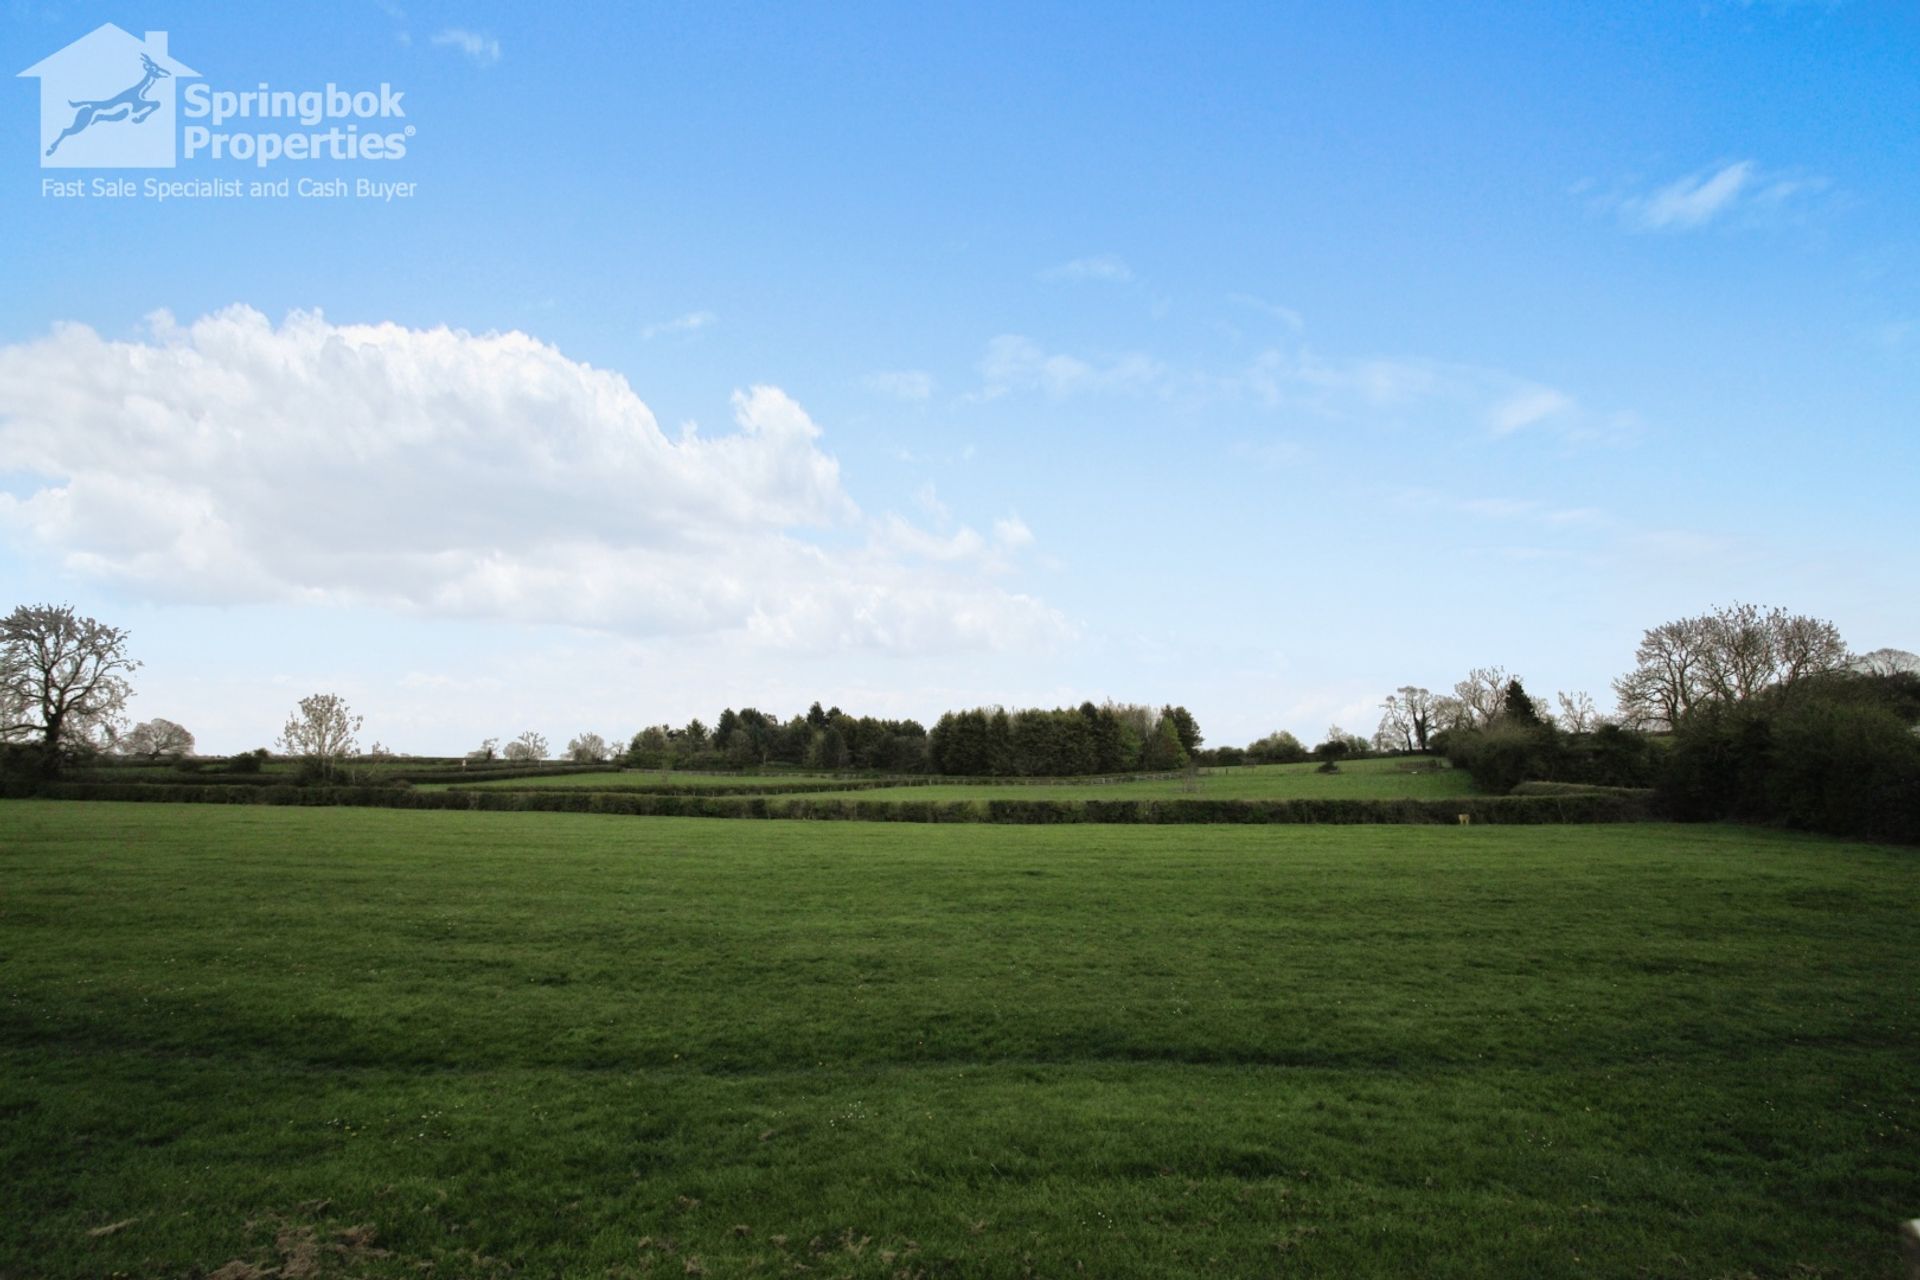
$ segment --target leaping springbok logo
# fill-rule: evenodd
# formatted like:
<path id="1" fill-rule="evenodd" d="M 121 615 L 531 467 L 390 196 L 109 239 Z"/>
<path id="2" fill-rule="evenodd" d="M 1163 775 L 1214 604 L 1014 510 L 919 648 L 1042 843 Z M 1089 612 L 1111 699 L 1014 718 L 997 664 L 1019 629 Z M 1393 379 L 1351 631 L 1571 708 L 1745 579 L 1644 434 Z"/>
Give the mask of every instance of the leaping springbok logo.
<path id="1" fill-rule="evenodd" d="M 68 105 L 78 109 L 73 123 L 57 137 L 44 154 L 51 157 L 66 138 L 79 134 L 94 124 L 124 120 L 138 125 L 162 105 L 147 98 L 146 93 L 158 79 L 170 78 L 171 74 L 143 53 L 140 58 L 145 74 L 138 83 L 111 98 L 99 100 L 69 100 Z"/>

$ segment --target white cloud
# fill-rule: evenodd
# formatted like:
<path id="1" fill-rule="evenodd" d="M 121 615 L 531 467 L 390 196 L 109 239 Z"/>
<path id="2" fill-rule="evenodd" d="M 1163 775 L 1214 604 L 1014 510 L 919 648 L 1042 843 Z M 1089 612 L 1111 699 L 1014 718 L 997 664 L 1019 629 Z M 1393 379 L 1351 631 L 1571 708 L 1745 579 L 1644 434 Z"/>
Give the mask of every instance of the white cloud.
<path id="1" fill-rule="evenodd" d="M 1134 279 L 1134 274 L 1126 262 L 1113 255 L 1100 255 L 1073 259 L 1044 269 L 1039 275 L 1042 280 L 1056 282 L 1128 283 Z"/>
<path id="2" fill-rule="evenodd" d="M 880 371 L 868 374 L 861 381 L 862 386 L 871 393 L 910 402 L 921 402 L 932 398 L 936 383 L 930 374 L 916 370 L 895 371 Z"/>
<path id="3" fill-rule="evenodd" d="M 995 542 L 1004 549 L 1016 550 L 1032 544 L 1035 538 L 1029 527 L 1017 516 L 1009 516 L 995 521 L 993 526 Z"/>
<path id="4" fill-rule="evenodd" d="M 690 428 L 671 440 L 622 376 L 576 362 L 526 334 L 332 324 L 316 313 L 293 313 L 280 325 L 238 306 L 181 327 L 161 313 L 144 340 L 111 343 L 82 325 L 63 325 L 41 340 L 0 348 L 0 456 L 31 479 L 26 489 L 0 495 L 0 528 L 60 557 L 69 570 L 126 584 L 161 600 L 369 605 L 412 613 L 570 624 L 632 635 L 734 635 L 794 647 L 1012 647 L 1049 644 L 1070 631 L 1051 607 L 988 583 L 979 563 L 933 572 L 901 554 L 902 534 L 865 526 L 808 414 L 778 388 L 757 387 L 733 397 L 734 431 L 710 437 Z"/>
<path id="5" fill-rule="evenodd" d="M 641 339 L 650 341 L 655 337 L 678 334 L 690 334 L 715 324 L 719 318 L 711 311 L 701 310 L 684 314 L 670 320 L 647 325 L 641 331 Z"/>
<path id="6" fill-rule="evenodd" d="M 1521 389 L 1506 397 L 1494 406 L 1490 416 L 1492 427 L 1496 434 L 1505 435 L 1537 424 L 1545 420 L 1567 413 L 1576 407 L 1570 396 L 1550 387 L 1534 386 Z"/>
<path id="7" fill-rule="evenodd" d="M 1672 232 L 1695 230 L 1714 224 L 1766 225 L 1789 221 L 1807 212 L 1810 202 L 1829 189 L 1831 181 L 1820 175 L 1763 171 L 1753 160 L 1738 160 L 1692 174 L 1645 193 L 1618 192 L 1600 199 L 1597 204 L 1617 211 L 1628 227 L 1641 231 Z"/>
<path id="8" fill-rule="evenodd" d="M 1270 302 L 1252 294 L 1237 293 L 1229 296 L 1229 300 L 1241 306 L 1246 307 L 1277 320 L 1296 333 L 1305 330 L 1305 319 L 1297 309 Z"/>
<path id="9" fill-rule="evenodd" d="M 944 523 L 951 518 L 950 508 L 939 498 L 935 485 L 931 482 L 926 482 L 916 491 L 914 497 L 915 504 L 930 518 L 939 523 Z"/>
<path id="10" fill-rule="evenodd" d="M 1703 225 L 1731 206 L 1751 178 L 1754 166 L 1750 160 L 1728 164 L 1709 174 L 1696 174 L 1670 184 L 1642 200 L 1630 203 L 1629 210 L 1642 227 L 1655 230 L 1696 228 Z"/>
<path id="11" fill-rule="evenodd" d="M 1028 337 L 1008 334 L 990 339 L 980 365 L 984 385 L 979 396 L 990 399 L 1015 391 L 1039 391 L 1051 397 L 1062 398 L 1084 392 L 1111 391 L 1138 391 L 1150 389 L 1164 374 L 1160 363 L 1136 352 L 1099 364 L 1061 353 L 1049 353 Z"/>
<path id="12" fill-rule="evenodd" d="M 1301 344 L 1269 347 L 1237 374 L 1218 381 L 1215 391 L 1249 398 L 1272 410 L 1311 413 L 1335 422 L 1416 425 L 1477 431 L 1498 438 L 1529 429 L 1546 429 L 1565 441 L 1616 442 L 1633 436 L 1638 425 L 1629 415 L 1595 413 L 1564 392 L 1495 368 L 1420 357 L 1329 357 Z"/>
<path id="13" fill-rule="evenodd" d="M 437 47 L 448 47 L 456 49 L 463 54 L 476 66 L 484 69 L 497 64 L 502 58 L 501 45 L 497 38 L 489 34 L 458 28 L 446 28 L 434 35 L 430 42 Z"/>

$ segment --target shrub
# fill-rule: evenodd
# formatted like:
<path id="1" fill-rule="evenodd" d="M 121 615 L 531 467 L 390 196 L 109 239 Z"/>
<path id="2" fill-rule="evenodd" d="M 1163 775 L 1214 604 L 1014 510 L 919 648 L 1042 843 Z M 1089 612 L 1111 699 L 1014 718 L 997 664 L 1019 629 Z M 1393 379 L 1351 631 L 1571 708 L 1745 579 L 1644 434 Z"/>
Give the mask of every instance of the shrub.
<path id="1" fill-rule="evenodd" d="M 239 754 L 229 758 L 224 767 L 226 772 L 236 774 L 259 774 L 270 753 L 264 748 L 259 748 L 252 751 Z"/>
<path id="2" fill-rule="evenodd" d="M 1917 711 L 1906 686 L 1884 677 L 1835 676 L 1814 682 L 1808 687 L 1776 690 L 1741 703 L 1700 708 L 1681 723 L 1659 772 L 1660 798 L 1674 815 L 1689 820 L 1735 819 L 1770 822 L 1840 835 L 1914 843 L 1920 841 L 1920 744 L 1910 718 Z"/>

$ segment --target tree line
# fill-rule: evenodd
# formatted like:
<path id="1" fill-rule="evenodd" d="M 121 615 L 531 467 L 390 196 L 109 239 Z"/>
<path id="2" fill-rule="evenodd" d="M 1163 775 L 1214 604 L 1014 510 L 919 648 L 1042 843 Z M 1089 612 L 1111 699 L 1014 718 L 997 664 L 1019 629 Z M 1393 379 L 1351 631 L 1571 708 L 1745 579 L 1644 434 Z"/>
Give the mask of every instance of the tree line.
<path id="1" fill-rule="evenodd" d="M 593 732 L 569 740 L 564 758 L 581 764 L 615 762 L 646 769 L 744 769 L 770 766 L 954 776 L 1073 776 L 1172 771 L 1199 766 L 1334 761 L 1368 753 L 1444 755 L 1491 792 L 1526 782 L 1658 789 L 1677 817 L 1755 819 L 1888 839 L 1920 840 L 1920 657 L 1894 649 L 1852 656 L 1833 623 L 1780 609 L 1735 604 L 1644 631 L 1631 669 L 1613 682 L 1616 711 L 1604 715 L 1586 693 L 1558 693 L 1550 706 L 1500 666 L 1474 668 L 1446 691 L 1404 684 L 1386 695 L 1371 739 L 1333 725 L 1312 748 L 1288 731 L 1275 731 L 1247 745 L 1206 748 L 1197 721 L 1185 707 L 1113 703 L 1053 709 L 981 707 L 943 713 L 930 730 L 913 720 L 856 716 L 818 702 L 788 720 L 752 707 L 723 710 L 710 729 L 703 721 L 645 727 L 620 746 Z M 47 774 L 79 756 L 106 751 L 146 761 L 192 755 L 194 735 L 171 719 L 126 725 L 124 711 L 140 663 L 130 655 L 130 634 L 59 605 L 20 606 L 0 622 L 0 769 Z M 337 693 L 302 698 L 275 741 L 281 752 L 328 772 L 359 752 L 360 719 Z M 531 729 L 504 745 L 492 737 L 467 756 L 470 761 L 540 762 L 550 758 L 547 738 Z M 230 767 L 259 769 L 263 751 L 235 758 Z"/>

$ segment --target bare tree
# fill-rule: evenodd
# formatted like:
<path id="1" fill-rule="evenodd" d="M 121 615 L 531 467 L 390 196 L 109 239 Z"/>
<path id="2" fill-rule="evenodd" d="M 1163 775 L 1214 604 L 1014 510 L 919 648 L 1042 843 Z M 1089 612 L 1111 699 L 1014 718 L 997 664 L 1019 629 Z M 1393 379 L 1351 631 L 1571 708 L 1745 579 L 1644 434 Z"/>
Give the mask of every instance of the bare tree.
<path id="1" fill-rule="evenodd" d="M 611 756 L 611 750 L 605 739 L 597 733 L 587 732 L 575 737 L 567 743 L 566 754 L 567 758 L 576 763 L 598 763 L 606 761 Z"/>
<path id="2" fill-rule="evenodd" d="M 534 762 L 546 760 L 548 751 L 548 741 L 536 731 L 528 730 L 506 745 L 502 753 L 504 758 L 519 762 Z"/>
<path id="3" fill-rule="evenodd" d="M 131 688 L 128 678 L 141 664 L 127 655 L 129 632 L 77 615 L 71 606 L 18 606 L 0 625 L 0 741 L 30 740 L 37 735 L 50 765 L 60 751 L 115 736 Z"/>
<path id="4" fill-rule="evenodd" d="M 1384 713 L 1376 739 L 1381 741 L 1383 734 L 1398 741 L 1395 749 L 1424 752 L 1428 750 L 1428 740 L 1434 728 L 1435 697 L 1425 687 L 1401 686 L 1381 703 Z"/>
<path id="5" fill-rule="evenodd" d="M 1920 656 L 1908 651 L 1884 647 L 1862 655 L 1854 656 L 1847 661 L 1848 668 L 1866 675 L 1887 676 L 1906 674 L 1920 674 Z"/>
<path id="6" fill-rule="evenodd" d="M 117 742 L 117 749 L 128 755 L 144 756 L 151 761 L 163 757 L 182 757 L 192 753 L 195 743 L 194 736 L 181 725 L 161 717 L 137 725 Z"/>
<path id="7" fill-rule="evenodd" d="M 1437 734 L 1443 731 L 1473 728 L 1474 721 L 1473 713 L 1461 700 L 1450 695 L 1440 695 L 1433 698 L 1431 714 L 1431 733 Z"/>
<path id="8" fill-rule="evenodd" d="M 1560 727 L 1570 733 L 1578 734 L 1593 732 L 1602 722 L 1591 696 L 1581 690 L 1571 694 L 1563 692 L 1555 694 L 1560 709 L 1558 719 Z"/>
<path id="9" fill-rule="evenodd" d="M 1676 620 L 1646 631 L 1635 653 L 1635 669 L 1613 682 L 1623 719 L 1631 724 L 1671 728 L 1704 702 L 1741 702 L 1771 688 L 1791 688 L 1806 677 L 1842 668 L 1848 656 L 1836 627 L 1824 620 L 1738 603 L 1701 616 Z"/>
<path id="10" fill-rule="evenodd" d="M 344 699 L 338 694 L 322 693 L 302 698 L 276 741 L 283 753 L 309 761 L 325 776 L 336 772 L 340 762 L 357 751 L 356 737 L 364 718 L 353 714 Z"/>
<path id="11" fill-rule="evenodd" d="M 1469 727 L 1485 728 L 1498 720 L 1504 710 L 1507 687 L 1516 677 L 1509 676 L 1502 667 L 1472 668 L 1466 678 L 1454 685 L 1454 697 L 1467 714 Z"/>
<path id="12" fill-rule="evenodd" d="M 1414 738 L 1411 719 L 1397 694 L 1388 694 L 1382 704 L 1383 714 L 1372 740 L 1376 749 L 1386 751 L 1404 750 L 1410 752 L 1414 749 Z"/>

